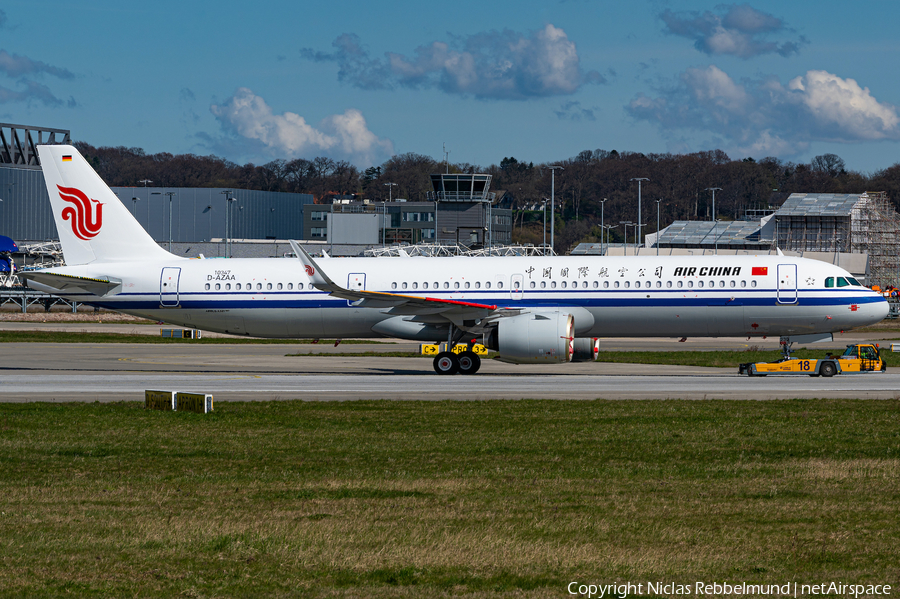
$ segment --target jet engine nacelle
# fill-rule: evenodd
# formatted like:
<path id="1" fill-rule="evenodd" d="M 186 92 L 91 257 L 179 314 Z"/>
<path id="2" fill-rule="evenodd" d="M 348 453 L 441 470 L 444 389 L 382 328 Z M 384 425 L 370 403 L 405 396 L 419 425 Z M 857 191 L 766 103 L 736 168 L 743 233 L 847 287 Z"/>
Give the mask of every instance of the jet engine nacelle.
<path id="1" fill-rule="evenodd" d="M 599 338 L 576 338 L 574 341 L 574 352 L 572 361 L 577 362 L 584 362 L 595 361 L 599 354 L 600 346 L 600 342 Z"/>
<path id="2" fill-rule="evenodd" d="M 518 364 L 529 363 L 561 363 L 571 361 L 574 349 L 574 319 L 571 314 L 558 312 L 530 312 L 514 316 L 499 319 L 496 327 L 489 334 L 485 335 L 485 343 L 488 348 L 499 352 L 501 361 Z"/>

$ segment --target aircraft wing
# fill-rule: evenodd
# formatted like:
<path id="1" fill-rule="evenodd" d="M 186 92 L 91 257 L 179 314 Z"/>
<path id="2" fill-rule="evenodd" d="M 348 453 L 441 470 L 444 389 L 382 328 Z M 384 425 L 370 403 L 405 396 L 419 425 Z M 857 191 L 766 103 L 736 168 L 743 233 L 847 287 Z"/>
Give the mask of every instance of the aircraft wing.
<path id="1" fill-rule="evenodd" d="M 492 305 L 436 298 L 362 290 L 353 290 L 342 287 L 334 282 L 302 247 L 294 241 L 290 241 L 291 245 L 315 287 L 333 296 L 351 301 L 354 306 L 387 309 L 386 313 L 400 315 L 439 315 L 461 327 L 463 323 L 493 320 L 497 317 L 519 314 L 522 310 L 514 309 L 498 309 L 497 305 Z M 474 325 L 464 327 L 472 331 Z"/>
<path id="2" fill-rule="evenodd" d="M 121 286 L 122 281 L 110 278 L 93 278 L 39 271 L 28 271 L 20 273 L 20 277 L 25 280 L 27 285 L 31 288 L 53 294 L 63 294 L 74 291 L 84 291 L 99 296 L 103 296 L 115 294 Z"/>

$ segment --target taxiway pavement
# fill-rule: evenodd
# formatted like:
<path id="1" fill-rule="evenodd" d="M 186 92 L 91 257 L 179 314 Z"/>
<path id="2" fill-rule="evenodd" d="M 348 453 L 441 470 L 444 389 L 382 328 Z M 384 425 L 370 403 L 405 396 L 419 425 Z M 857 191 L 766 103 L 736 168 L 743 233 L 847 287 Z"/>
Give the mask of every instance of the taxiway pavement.
<path id="1" fill-rule="evenodd" d="M 472 376 L 438 376 L 433 372 L 431 358 L 353 356 L 360 351 L 415 351 L 417 344 L 374 345 L 243 344 L 208 345 L 185 342 L 176 344 L 4 343 L 0 370 L 0 401 L 142 401 L 144 389 L 154 389 L 212 393 L 217 401 L 283 400 L 288 399 L 344 401 L 366 399 L 424 400 L 549 399 L 677 399 L 900 398 L 900 375 L 894 372 L 817 378 L 798 376 L 740 377 L 734 369 L 607 363 L 578 363 L 558 365 L 509 365 L 486 359 L 479 374 Z M 667 339 L 603 340 L 603 349 L 737 349 L 740 342 L 760 346 L 767 341 L 699 339 L 692 344 Z M 849 334 L 821 346 L 823 351 L 872 336 Z M 311 353 L 328 353 L 324 356 L 302 355 Z"/>

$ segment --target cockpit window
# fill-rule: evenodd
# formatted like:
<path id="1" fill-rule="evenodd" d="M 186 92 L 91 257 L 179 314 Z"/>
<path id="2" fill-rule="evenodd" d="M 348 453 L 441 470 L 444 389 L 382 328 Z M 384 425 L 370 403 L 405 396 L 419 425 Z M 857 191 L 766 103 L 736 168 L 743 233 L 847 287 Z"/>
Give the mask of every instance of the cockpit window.
<path id="1" fill-rule="evenodd" d="M 860 282 L 856 279 L 852 277 L 847 277 L 848 281 L 852 284 L 850 285 L 858 286 L 862 286 Z"/>
<path id="2" fill-rule="evenodd" d="M 843 277 L 838 277 L 837 280 L 837 286 L 839 287 L 843 287 L 848 286 L 851 284 Z"/>
<path id="3" fill-rule="evenodd" d="M 834 277 L 827 277 L 825 280 L 825 287 L 828 288 L 833 288 L 834 286 Z"/>

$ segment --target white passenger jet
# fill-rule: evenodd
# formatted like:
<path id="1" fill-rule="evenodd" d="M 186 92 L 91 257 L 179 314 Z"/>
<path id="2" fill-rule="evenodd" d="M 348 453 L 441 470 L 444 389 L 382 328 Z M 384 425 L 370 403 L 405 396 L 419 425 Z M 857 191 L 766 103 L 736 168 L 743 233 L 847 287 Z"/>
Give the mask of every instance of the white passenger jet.
<path id="1" fill-rule="evenodd" d="M 444 351 L 433 360 L 436 372 L 474 374 L 481 364 L 471 346 L 477 341 L 498 352 L 501 360 L 513 363 L 558 363 L 595 357 L 600 337 L 781 336 L 803 343 L 883 320 L 889 311 L 885 298 L 863 286 L 845 270 L 823 262 L 780 255 L 733 256 L 605 257 L 601 256 L 313 258 L 294 241 L 297 259 L 187 259 L 162 250 L 73 146 L 38 146 L 38 150 L 67 266 L 23 273 L 29 287 L 79 302 L 177 325 L 237 335 L 279 338 L 395 338 L 469 346 L 458 354 Z"/>

